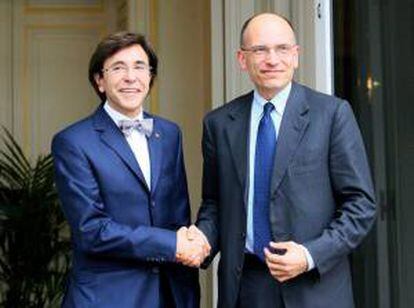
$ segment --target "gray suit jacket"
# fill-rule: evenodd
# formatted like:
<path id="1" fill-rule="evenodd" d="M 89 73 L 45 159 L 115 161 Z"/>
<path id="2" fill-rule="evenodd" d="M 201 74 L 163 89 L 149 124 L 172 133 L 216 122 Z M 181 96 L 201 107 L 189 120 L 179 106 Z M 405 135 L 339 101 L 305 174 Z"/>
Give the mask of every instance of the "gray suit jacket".
<path id="1" fill-rule="evenodd" d="M 270 217 L 274 242 L 292 240 L 307 247 L 316 264 L 316 268 L 282 284 L 282 293 L 287 308 L 320 307 L 353 308 L 353 300 L 348 255 L 362 240 L 375 220 L 375 202 L 370 172 L 361 135 L 350 106 L 346 101 L 314 91 L 297 83 L 293 83 L 279 132 L 271 189 Z M 246 232 L 246 206 L 248 147 L 250 113 L 253 96 L 250 92 L 209 113 L 204 119 L 203 142 L 203 154 L 204 158 L 202 204 L 198 215 L 197 224 L 206 235 L 212 247 L 212 254 L 205 264 L 206 267 L 217 252 L 221 253 L 219 269 L 219 307 L 234 307 L 237 299 L 244 256 Z"/>

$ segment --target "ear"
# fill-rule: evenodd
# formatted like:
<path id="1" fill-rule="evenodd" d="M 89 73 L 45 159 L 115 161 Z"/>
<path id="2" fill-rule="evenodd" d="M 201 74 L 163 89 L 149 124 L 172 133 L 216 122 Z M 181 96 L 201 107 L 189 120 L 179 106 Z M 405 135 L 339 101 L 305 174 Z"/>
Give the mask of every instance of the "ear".
<path id="1" fill-rule="evenodd" d="M 95 73 L 97 74 L 94 74 L 94 78 L 100 92 L 104 93 L 105 91 L 103 84 L 104 83 L 103 76 L 102 77 L 99 73 Z"/>
<path id="2" fill-rule="evenodd" d="M 240 68 L 244 71 L 248 70 L 247 69 L 246 58 L 245 53 L 241 50 L 239 49 L 237 52 L 237 58 Z"/>
<path id="3" fill-rule="evenodd" d="M 299 57 L 300 49 L 299 45 L 296 45 L 293 55 L 293 66 L 296 70 L 299 66 Z"/>

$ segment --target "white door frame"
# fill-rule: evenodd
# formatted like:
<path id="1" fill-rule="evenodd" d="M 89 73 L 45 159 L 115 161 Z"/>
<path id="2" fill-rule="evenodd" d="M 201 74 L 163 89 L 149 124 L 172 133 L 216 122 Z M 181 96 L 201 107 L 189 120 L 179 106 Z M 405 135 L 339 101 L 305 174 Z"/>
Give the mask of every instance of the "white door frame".
<path id="1" fill-rule="evenodd" d="M 316 80 L 315 89 L 328 94 L 334 94 L 334 86 L 333 55 L 333 41 L 332 18 L 332 0 L 314 0 L 314 8 L 315 16 L 314 23 L 315 47 L 314 51 L 315 55 L 315 72 Z"/>

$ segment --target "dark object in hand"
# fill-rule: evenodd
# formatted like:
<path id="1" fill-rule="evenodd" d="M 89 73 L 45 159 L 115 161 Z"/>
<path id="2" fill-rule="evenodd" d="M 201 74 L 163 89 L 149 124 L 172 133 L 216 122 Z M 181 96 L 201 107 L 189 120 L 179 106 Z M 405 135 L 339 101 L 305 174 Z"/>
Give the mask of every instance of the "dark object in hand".
<path id="1" fill-rule="evenodd" d="M 287 251 L 287 249 L 281 248 L 274 248 L 270 246 L 269 245 L 268 250 L 273 254 L 284 255 Z"/>

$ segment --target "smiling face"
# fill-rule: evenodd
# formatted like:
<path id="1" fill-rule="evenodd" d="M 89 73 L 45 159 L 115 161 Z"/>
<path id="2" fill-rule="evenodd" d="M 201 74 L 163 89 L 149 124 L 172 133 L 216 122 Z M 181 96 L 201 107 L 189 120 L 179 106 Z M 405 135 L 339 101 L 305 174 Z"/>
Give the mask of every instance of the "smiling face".
<path id="1" fill-rule="evenodd" d="M 293 79 L 294 71 L 298 66 L 298 55 L 299 49 L 296 43 L 293 31 L 289 24 L 283 19 L 276 15 L 272 14 L 263 14 L 255 17 L 251 20 L 244 32 L 242 49 L 238 51 L 237 56 L 241 69 L 247 71 L 251 80 L 255 85 L 257 90 L 262 97 L 269 100 L 281 91 Z M 282 46 L 287 46 L 291 48 L 286 52 L 279 52 Z M 256 53 L 252 51 L 258 48 L 267 52 Z"/>
<path id="2" fill-rule="evenodd" d="M 119 112 L 131 118 L 135 117 L 141 112 L 143 103 L 149 91 L 151 78 L 150 70 L 144 68 L 149 68 L 149 60 L 147 55 L 141 46 L 137 44 L 126 48 L 122 49 L 110 57 L 106 59 L 103 65 L 103 74 L 95 74 L 95 80 L 100 91 L 106 94 L 107 99 L 110 106 Z"/>

